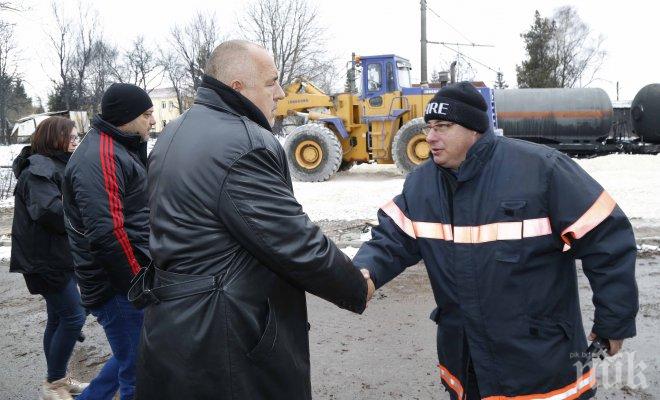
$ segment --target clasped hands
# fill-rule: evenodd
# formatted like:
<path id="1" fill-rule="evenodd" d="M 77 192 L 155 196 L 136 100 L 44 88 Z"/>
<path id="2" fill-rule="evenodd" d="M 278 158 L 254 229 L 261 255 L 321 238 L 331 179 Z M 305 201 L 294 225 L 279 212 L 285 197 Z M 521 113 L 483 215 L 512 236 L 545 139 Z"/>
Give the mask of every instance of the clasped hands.
<path id="1" fill-rule="evenodd" d="M 366 269 L 361 269 L 360 271 L 361 271 L 363 276 L 367 282 L 367 296 L 366 301 L 369 302 L 373 296 L 373 295 L 375 291 L 375 287 L 374 283 L 370 277 L 370 272 Z"/>

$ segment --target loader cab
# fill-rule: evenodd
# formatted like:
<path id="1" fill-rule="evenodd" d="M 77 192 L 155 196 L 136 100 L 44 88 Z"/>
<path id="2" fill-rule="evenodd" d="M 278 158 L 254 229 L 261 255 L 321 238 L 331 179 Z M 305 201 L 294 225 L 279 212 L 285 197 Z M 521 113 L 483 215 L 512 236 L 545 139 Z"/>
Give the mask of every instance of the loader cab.
<path id="1" fill-rule="evenodd" d="M 401 88 L 411 86 L 410 75 L 411 66 L 409 60 L 393 55 L 379 55 L 375 56 L 364 56 L 360 57 L 360 62 L 362 69 L 362 89 L 360 99 L 370 99 L 376 97 L 382 96 L 386 93 L 401 91 Z"/>

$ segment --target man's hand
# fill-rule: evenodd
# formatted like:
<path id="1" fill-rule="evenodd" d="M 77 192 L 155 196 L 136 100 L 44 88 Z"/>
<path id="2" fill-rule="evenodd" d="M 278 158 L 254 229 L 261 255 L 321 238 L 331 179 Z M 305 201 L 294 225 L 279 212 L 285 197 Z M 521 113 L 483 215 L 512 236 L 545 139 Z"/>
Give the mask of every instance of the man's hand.
<path id="1" fill-rule="evenodd" d="M 607 339 L 609 343 L 609 348 L 607 352 L 608 356 L 613 356 L 617 354 L 621 349 L 623 344 L 623 339 L 621 340 Z M 589 341 L 591 341 L 595 340 L 597 336 L 595 333 L 591 332 L 589 336 Z"/>
<path id="2" fill-rule="evenodd" d="M 371 280 L 369 271 L 366 269 L 361 269 L 361 271 L 364 277 L 367 282 L 367 290 L 368 288 L 367 295 L 367 301 L 368 303 L 371 299 L 375 290 L 375 286 L 372 280 Z"/>

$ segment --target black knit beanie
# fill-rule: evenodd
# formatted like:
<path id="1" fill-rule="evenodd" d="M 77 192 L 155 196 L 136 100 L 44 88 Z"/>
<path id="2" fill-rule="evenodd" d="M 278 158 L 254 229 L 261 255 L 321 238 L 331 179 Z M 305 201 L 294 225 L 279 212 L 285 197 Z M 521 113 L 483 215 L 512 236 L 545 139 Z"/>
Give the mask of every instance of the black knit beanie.
<path id="1" fill-rule="evenodd" d="M 454 84 L 448 85 L 440 89 L 426 107 L 424 118 L 425 122 L 432 120 L 441 120 L 454 122 L 468 129 L 483 133 L 487 131 L 489 126 L 489 120 L 487 112 L 488 107 L 485 100 L 474 86 L 468 82 L 461 82 Z"/>
<path id="2" fill-rule="evenodd" d="M 135 85 L 123 83 L 113 83 L 105 92 L 102 98 L 101 105 L 101 118 L 107 122 L 115 126 L 120 126 L 132 121 L 153 106 L 151 99 L 143 89 Z"/>

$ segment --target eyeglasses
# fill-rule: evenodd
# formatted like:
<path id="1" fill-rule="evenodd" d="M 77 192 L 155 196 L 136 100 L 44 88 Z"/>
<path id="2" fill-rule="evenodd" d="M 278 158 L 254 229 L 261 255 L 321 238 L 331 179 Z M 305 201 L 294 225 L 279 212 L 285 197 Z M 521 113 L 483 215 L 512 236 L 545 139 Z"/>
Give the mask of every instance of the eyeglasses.
<path id="1" fill-rule="evenodd" d="M 446 132 L 456 123 L 450 122 L 443 122 L 439 123 L 435 123 L 431 124 L 431 123 L 427 124 L 427 128 L 431 130 L 434 130 L 438 132 Z"/>
<path id="2" fill-rule="evenodd" d="M 78 143 L 80 139 L 78 135 L 76 134 L 74 135 L 70 135 L 69 138 L 69 142 L 72 143 Z"/>

